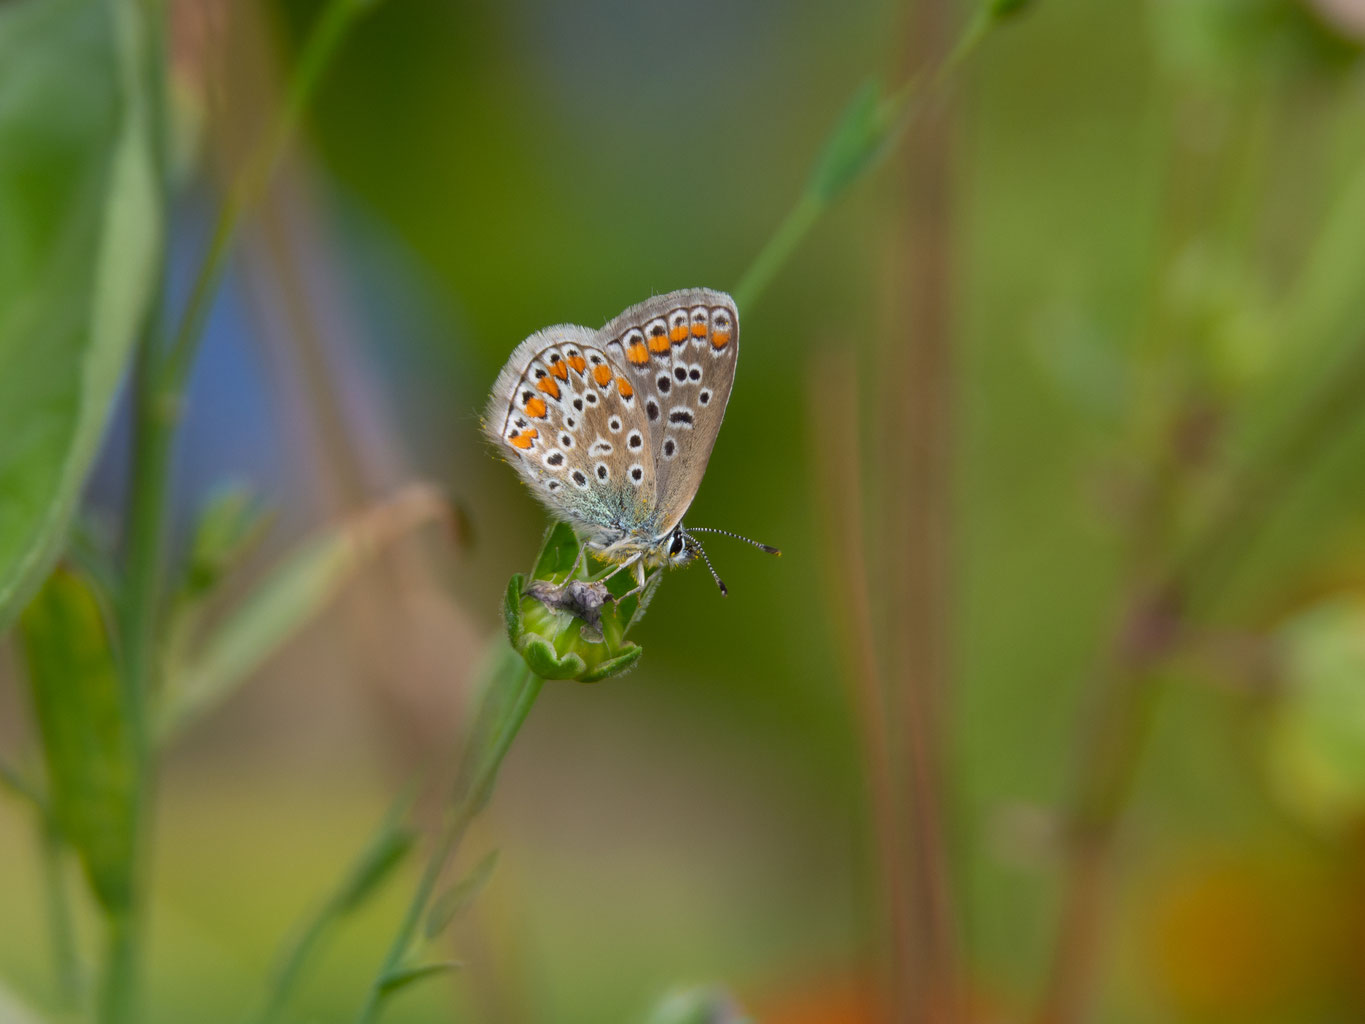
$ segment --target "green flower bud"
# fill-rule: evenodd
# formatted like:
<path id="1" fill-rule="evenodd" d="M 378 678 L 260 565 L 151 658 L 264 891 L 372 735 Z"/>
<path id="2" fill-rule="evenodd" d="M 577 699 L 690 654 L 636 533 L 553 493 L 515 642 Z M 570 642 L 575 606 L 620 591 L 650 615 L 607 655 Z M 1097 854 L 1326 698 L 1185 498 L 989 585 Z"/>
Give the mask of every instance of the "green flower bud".
<path id="1" fill-rule="evenodd" d="M 650 570 L 643 590 L 635 591 L 635 575 L 628 570 L 595 579 L 590 571 L 595 564 L 583 550 L 580 541 L 567 524 L 559 523 L 551 529 L 529 580 L 519 574 L 512 577 L 505 597 L 504 614 L 509 641 L 528 666 L 542 678 L 595 682 L 623 672 L 637 661 L 644 649 L 625 640 L 625 633 L 642 615 L 658 579 L 658 570 Z"/>

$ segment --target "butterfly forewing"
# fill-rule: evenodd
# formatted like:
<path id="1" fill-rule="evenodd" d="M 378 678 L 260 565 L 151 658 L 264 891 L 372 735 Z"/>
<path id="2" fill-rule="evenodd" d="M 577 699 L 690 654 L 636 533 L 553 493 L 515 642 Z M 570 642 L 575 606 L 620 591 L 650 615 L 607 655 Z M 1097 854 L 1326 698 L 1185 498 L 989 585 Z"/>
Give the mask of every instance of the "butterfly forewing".
<path id="1" fill-rule="evenodd" d="M 656 485 L 655 462 L 650 452 L 650 431 L 640 396 L 630 375 L 612 361 L 598 343 L 598 332 L 570 324 L 539 331 L 516 348 L 495 385 L 485 417 L 485 430 L 542 501 L 556 514 L 608 532 L 634 530 L 652 515 Z"/>
<path id="2" fill-rule="evenodd" d="M 721 424 L 735 374 L 739 342 L 737 312 L 731 296 L 707 289 L 688 289 L 652 298 L 625 311 L 598 332 L 599 344 L 632 385 L 649 431 L 649 454 L 654 463 L 656 476 L 654 500 L 659 535 L 669 532 L 677 523 L 695 498 Z"/>

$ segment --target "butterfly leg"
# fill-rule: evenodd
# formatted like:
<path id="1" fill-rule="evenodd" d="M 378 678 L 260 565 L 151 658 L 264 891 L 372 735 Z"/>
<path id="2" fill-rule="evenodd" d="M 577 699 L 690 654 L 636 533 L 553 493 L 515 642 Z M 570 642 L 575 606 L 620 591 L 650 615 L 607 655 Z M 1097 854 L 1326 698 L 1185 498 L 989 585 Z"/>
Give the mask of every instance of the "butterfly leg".
<path id="1" fill-rule="evenodd" d="M 647 577 L 647 571 L 641 555 L 634 558 L 618 567 L 617 572 L 630 568 L 635 579 L 635 586 L 630 590 L 613 599 L 618 602 L 643 591 Z"/>

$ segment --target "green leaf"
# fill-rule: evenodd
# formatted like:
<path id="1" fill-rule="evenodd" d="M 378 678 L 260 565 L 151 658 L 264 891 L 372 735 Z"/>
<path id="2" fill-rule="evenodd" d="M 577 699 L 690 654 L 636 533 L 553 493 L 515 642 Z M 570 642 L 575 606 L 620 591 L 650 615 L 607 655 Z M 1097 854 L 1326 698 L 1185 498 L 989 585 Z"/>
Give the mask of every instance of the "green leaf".
<path id="1" fill-rule="evenodd" d="M 816 163 L 807 191 L 823 203 L 831 202 L 869 169 L 896 138 L 905 119 L 906 98 L 884 99 L 877 84 L 868 80 L 856 93 L 828 138 Z"/>
<path id="2" fill-rule="evenodd" d="M 247 487 L 231 484 L 218 489 L 205 504 L 199 515 L 186 568 L 182 598 L 197 599 L 212 590 L 243 556 L 249 548 L 263 536 L 268 517 L 258 496 Z"/>
<path id="3" fill-rule="evenodd" d="M 364 903 L 387 879 L 413 848 L 416 840 L 416 832 L 391 820 L 364 851 L 336 894 L 335 907 L 339 914 L 350 913 Z"/>
<path id="4" fill-rule="evenodd" d="M 456 960 L 418 965 L 397 969 L 384 976 L 379 983 L 379 988 L 382 995 L 387 997 L 397 991 L 423 979 L 453 972 L 461 969 L 464 965 Z"/>
<path id="5" fill-rule="evenodd" d="M 581 544 L 568 523 L 558 522 L 549 531 L 532 574 L 532 578 L 562 582 L 569 577 L 578 562 Z"/>
<path id="6" fill-rule="evenodd" d="M 424 485 L 413 485 L 386 501 L 367 510 L 305 542 L 271 571 L 184 664 L 171 666 L 167 698 L 159 712 L 158 731 L 163 740 L 223 701 L 283 644 L 322 611 L 360 569 L 389 544 L 422 525 L 446 517 L 447 504 L 437 491 Z"/>
<path id="7" fill-rule="evenodd" d="M 143 69 L 145 57 L 138 5 L 131 2 L 90 3 L 86 0 L 0 3 L 0 68 L 4 68 L 0 123 L 0 428 L 0 629 L 7 625 L 44 578 L 58 555 L 159 275 L 163 224 Z"/>
<path id="8" fill-rule="evenodd" d="M 601 661 L 594 667 L 586 669 L 576 676 L 577 681 L 585 683 L 594 683 L 621 674 L 631 667 L 643 655 L 643 647 L 629 643 L 626 650 L 618 656 Z"/>
<path id="9" fill-rule="evenodd" d="M 257 1024 L 269 1024 L 279 1018 L 309 966 L 318 956 L 327 939 L 332 937 L 337 921 L 363 904 L 393 872 L 415 845 L 415 833 L 404 824 L 413 802 L 413 794 L 410 790 L 396 800 L 375 833 L 335 889 L 305 920 L 281 950 L 261 1010 L 251 1019 Z"/>
<path id="10" fill-rule="evenodd" d="M 132 749 L 122 713 L 119 679 L 110 646 L 107 622 L 88 580 L 66 569 L 57 569 L 20 619 L 21 643 L 46 762 L 53 818 L 59 830 L 80 856 L 96 897 L 109 911 L 126 907 L 133 840 L 130 812 L 136 783 Z"/>
<path id="11" fill-rule="evenodd" d="M 492 851 L 482 859 L 469 875 L 456 884 L 435 902 L 428 916 L 426 927 L 426 938 L 431 939 L 444 931 L 454 918 L 469 907 L 487 883 L 496 866 L 499 852 Z"/>

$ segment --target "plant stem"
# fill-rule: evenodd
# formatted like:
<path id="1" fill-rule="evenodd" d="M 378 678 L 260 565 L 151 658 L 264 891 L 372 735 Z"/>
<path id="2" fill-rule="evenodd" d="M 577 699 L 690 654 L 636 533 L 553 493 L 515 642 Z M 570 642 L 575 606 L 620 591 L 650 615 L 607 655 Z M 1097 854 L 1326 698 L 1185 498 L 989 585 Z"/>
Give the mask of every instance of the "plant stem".
<path id="1" fill-rule="evenodd" d="M 128 866 L 128 905 L 109 915 L 105 972 L 99 994 L 98 1019 L 107 1024 L 133 1024 L 138 1018 L 139 937 L 145 906 L 145 884 L 152 771 L 149 759 L 149 694 L 155 685 L 157 621 L 156 617 L 163 556 L 164 510 L 175 408 L 163 399 L 158 386 L 164 274 L 156 289 L 137 352 L 133 384 L 133 449 L 127 525 L 127 573 L 118 609 L 120 640 L 123 647 L 121 713 L 128 737 L 133 781 L 129 809 L 132 842 Z M 164 41 L 158 14 L 149 4 L 146 25 L 151 38 L 144 74 L 148 94 L 163 220 L 169 216 L 169 190 L 166 167 Z"/>
<path id="2" fill-rule="evenodd" d="M 914 74 L 887 100 L 882 103 L 880 112 L 884 122 L 872 153 L 846 180 L 841 180 L 835 191 L 841 192 L 869 170 L 904 138 L 906 129 L 917 114 L 929 104 L 921 101 L 941 98 L 951 79 L 998 21 L 987 1 L 979 6 L 944 58 L 926 75 Z M 835 194 L 824 194 L 813 184 L 808 186 L 765 244 L 733 290 L 737 306 L 746 310 L 763 293 L 831 203 Z M 836 127 L 832 140 L 845 125 Z"/>
<path id="3" fill-rule="evenodd" d="M 140 1018 L 138 989 L 146 896 L 147 852 L 154 771 L 150 755 L 150 697 L 157 683 L 163 573 L 172 449 L 185 387 L 241 216 L 257 197 L 346 29 L 366 4 L 361 0 L 332 0 L 310 35 L 293 76 L 285 105 L 221 210 L 207 254 L 201 264 L 173 342 L 163 356 L 159 294 L 140 346 L 134 376 L 135 403 L 133 452 L 128 521 L 127 578 L 120 619 L 124 659 L 122 675 L 124 712 L 133 757 L 134 789 L 130 812 L 134 838 L 127 909 L 111 917 L 105 979 L 101 989 L 99 1019 L 107 1024 L 133 1024 Z M 149 46 L 148 76 L 159 159 L 164 213 L 169 214 L 169 192 L 165 168 L 164 51 L 160 18 L 147 20 L 156 45 Z"/>
<path id="4" fill-rule="evenodd" d="M 453 856 L 470 824 L 489 799 L 501 764 L 544 684 L 543 680 L 525 667 L 516 688 L 515 700 L 500 706 L 497 679 L 489 686 L 469 744 L 465 750 L 456 797 L 443 831 L 429 860 L 386 956 L 373 982 L 357 1019 L 357 1024 L 370 1024 L 377 1019 L 384 994 L 384 981 L 401 966 L 411 947 L 421 922 L 447 864 Z M 490 729 L 486 733 L 480 726 L 491 716 Z M 483 734 L 491 737 L 486 745 L 478 740 Z"/>
<path id="5" fill-rule="evenodd" d="M 322 904 L 313 911 L 303 926 L 292 938 L 279 959 L 260 1010 L 250 1018 L 253 1024 L 273 1024 L 283 1011 L 310 961 L 316 954 L 328 932 L 345 914 L 357 907 L 404 858 L 411 845 L 411 832 L 402 823 L 411 809 L 413 789 L 409 789 L 396 803 L 366 847 Z"/>
<path id="6" fill-rule="evenodd" d="M 337 912 L 335 905 L 329 900 L 305 925 L 294 940 L 272 980 L 265 1000 L 259 1013 L 251 1019 L 254 1024 L 273 1024 L 291 997 L 306 966 L 328 930 L 336 920 Z"/>
<path id="7" fill-rule="evenodd" d="M 735 302 L 740 309 L 749 308 L 785 264 L 823 212 L 826 204 L 810 192 L 806 192 L 789 212 L 755 259 L 734 290 Z"/>
<path id="8" fill-rule="evenodd" d="M 42 824 L 42 839 L 41 850 L 43 862 L 44 884 L 51 943 L 55 984 L 62 1004 L 68 1008 L 77 1005 L 81 987 L 80 971 L 76 951 L 69 896 L 65 877 L 64 846 L 54 824 L 45 820 Z"/>

